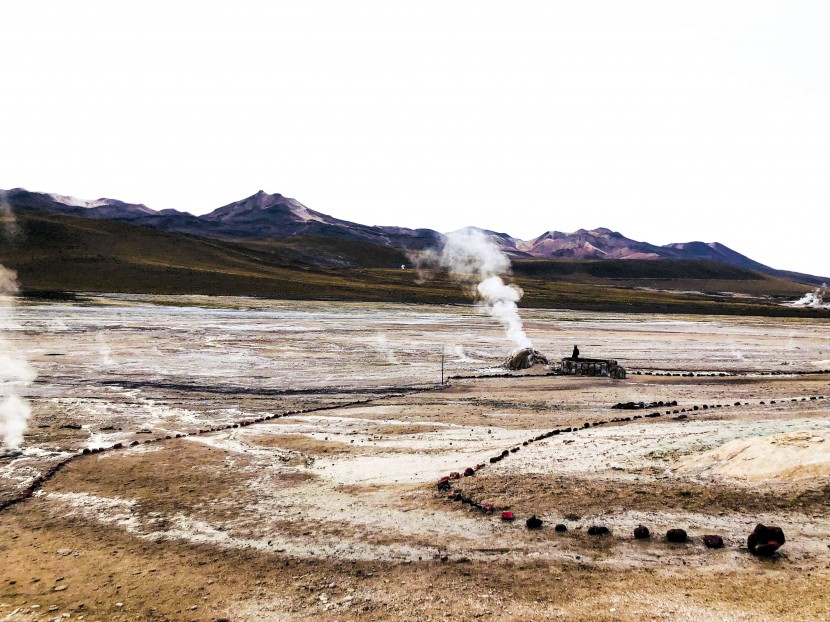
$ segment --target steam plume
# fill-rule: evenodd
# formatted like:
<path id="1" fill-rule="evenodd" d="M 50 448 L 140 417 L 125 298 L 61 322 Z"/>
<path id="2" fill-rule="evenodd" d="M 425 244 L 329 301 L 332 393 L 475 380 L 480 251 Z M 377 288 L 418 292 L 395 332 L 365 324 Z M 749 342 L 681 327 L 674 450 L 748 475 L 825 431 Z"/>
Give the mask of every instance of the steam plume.
<path id="1" fill-rule="evenodd" d="M 516 285 L 505 283 L 502 277 L 510 271 L 510 260 L 488 236 L 478 229 L 464 229 L 447 235 L 443 249 L 423 252 L 414 260 L 421 265 L 436 266 L 447 270 L 451 277 L 466 285 L 470 286 L 471 292 L 490 315 L 500 321 L 505 328 L 508 338 L 519 348 L 529 348 L 533 346 L 523 329 L 517 306 L 523 295 L 522 289 Z"/>
<path id="2" fill-rule="evenodd" d="M 792 306 L 799 307 L 805 307 L 823 309 L 830 309 L 830 301 L 826 301 L 826 291 L 827 285 L 823 283 L 823 286 L 811 292 L 806 294 L 799 300 L 791 303 Z"/>
<path id="3" fill-rule="evenodd" d="M 23 442 L 23 437 L 31 411 L 27 402 L 19 396 L 20 388 L 33 380 L 35 375 L 22 353 L 3 335 L 3 329 L 9 326 L 14 320 L 15 295 L 19 292 L 16 273 L 0 264 L 0 448 L 7 450 L 17 450 Z M 11 237 L 16 236 L 17 230 L 12 211 L 5 202 L 4 197 L 0 194 L 0 236 Z"/>

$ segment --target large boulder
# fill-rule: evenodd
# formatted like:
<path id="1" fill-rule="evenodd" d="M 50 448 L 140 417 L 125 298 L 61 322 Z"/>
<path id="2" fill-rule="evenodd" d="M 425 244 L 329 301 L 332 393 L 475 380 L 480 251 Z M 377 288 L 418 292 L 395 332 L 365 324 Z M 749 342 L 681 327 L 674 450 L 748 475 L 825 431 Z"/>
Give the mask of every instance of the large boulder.
<path id="1" fill-rule="evenodd" d="M 515 351 L 506 358 L 502 366 L 507 369 L 513 371 L 528 369 L 536 365 L 548 365 L 550 361 L 540 352 L 532 348 L 524 348 Z"/>
<path id="2" fill-rule="evenodd" d="M 785 538 L 782 528 L 775 526 L 766 526 L 758 523 L 753 532 L 749 535 L 747 543 L 750 553 L 760 556 L 772 556 L 785 542 Z"/>

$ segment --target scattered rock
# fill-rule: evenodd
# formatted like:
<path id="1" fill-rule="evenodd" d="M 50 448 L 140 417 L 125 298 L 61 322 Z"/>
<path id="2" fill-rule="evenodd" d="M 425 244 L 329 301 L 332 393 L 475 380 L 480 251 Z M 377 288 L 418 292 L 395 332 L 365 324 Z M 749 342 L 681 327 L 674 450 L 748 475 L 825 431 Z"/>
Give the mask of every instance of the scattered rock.
<path id="1" fill-rule="evenodd" d="M 503 511 L 501 514 L 501 519 L 507 521 L 511 521 L 515 519 L 514 515 L 512 511 Z"/>
<path id="2" fill-rule="evenodd" d="M 607 527 L 603 526 L 590 526 L 587 531 L 588 535 L 598 536 L 601 535 L 609 535 L 610 531 Z"/>
<path id="3" fill-rule="evenodd" d="M 785 542 L 785 538 L 782 528 L 775 526 L 766 526 L 759 523 L 754 530 L 749 536 L 747 542 L 750 553 L 759 556 L 772 556 Z"/>
<path id="4" fill-rule="evenodd" d="M 555 531 L 560 533 L 568 531 L 567 530 L 567 526 L 563 524 L 560 523 L 555 526 Z"/>
<path id="5" fill-rule="evenodd" d="M 634 529 L 634 538 L 640 540 L 645 539 L 649 539 L 651 534 L 648 528 L 642 525 L 640 525 Z"/>
<path id="6" fill-rule="evenodd" d="M 702 539 L 704 544 L 708 548 L 714 548 L 712 549 L 721 548 L 724 546 L 723 538 L 718 535 L 704 535 Z"/>
<path id="7" fill-rule="evenodd" d="M 534 515 L 526 520 L 526 525 L 528 529 L 540 529 L 544 522 L 535 515 Z"/>
<path id="8" fill-rule="evenodd" d="M 666 538 L 669 542 L 676 543 L 683 543 L 687 541 L 688 537 L 687 532 L 682 529 L 669 529 L 666 534 Z"/>

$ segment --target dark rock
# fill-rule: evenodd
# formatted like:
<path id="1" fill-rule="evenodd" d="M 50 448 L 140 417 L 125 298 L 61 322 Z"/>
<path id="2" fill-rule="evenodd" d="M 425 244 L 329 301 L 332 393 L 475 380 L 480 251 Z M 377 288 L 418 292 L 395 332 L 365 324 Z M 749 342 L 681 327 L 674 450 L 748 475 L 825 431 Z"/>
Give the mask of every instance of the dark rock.
<path id="1" fill-rule="evenodd" d="M 532 348 L 525 348 L 516 351 L 506 358 L 502 366 L 509 370 L 515 371 L 532 368 L 535 365 L 548 365 L 549 361 L 541 352 Z"/>
<path id="2" fill-rule="evenodd" d="M 466 477 L 472 476 L 475 474 L 475 470 L 471 467 L 467 467 L 462 474 Z"/>
<path id="3" fill-rule="evenodd" d="M 651 534 L 648 528 L 642 525 L 640 525 L 634 529 L 634 538 L 640 540 L 645 539 L 649 539 Z"/>
<path id="4" fill-rule="evenodd" d="M 567 530 L 567 526 L 563 524 L 560 523 L 555 526 L 555 531 L 560 533 L 568 531 Z"/>
<path id="5" fill-rule="evenodd" d="M 724 546 L 723 538 L 718 535 L 704 535 L 702 539 L 704 544 L 708 548 L 714 548 L 712 549 L 721 548 Z"/>
<path id="6" fill-rule="evenodd" d="M 603 526 L 590 526 L 587 531 L 588 535 L 592 535 L 596 536 L 601 535 L 609 535 L 610 531 L 607 527 Z"/>
<path id="7" fill-rule="evenodd" d="M 775 526 L 766 526 L 758 523 L 753 532 L 749 535 L 747 543 L 750 553 L 760 556 L 772 556 L 785 542 L 785 538 L 782 528 Z"/>
<path id="8" fill-rule="evenodd" d="M 687 541 L 688 537 L 687 532 L 682 529 L 669 529 L 666 534 L 666 538 L 669 542 L 676 543 L 683 543 Z"/>
<path id="9" fill-rule="evenodd" d="M 526 525 L 528 529 L 539 529 L 543 526 L 543 521 L 534 515 L 526 520 Z"/>

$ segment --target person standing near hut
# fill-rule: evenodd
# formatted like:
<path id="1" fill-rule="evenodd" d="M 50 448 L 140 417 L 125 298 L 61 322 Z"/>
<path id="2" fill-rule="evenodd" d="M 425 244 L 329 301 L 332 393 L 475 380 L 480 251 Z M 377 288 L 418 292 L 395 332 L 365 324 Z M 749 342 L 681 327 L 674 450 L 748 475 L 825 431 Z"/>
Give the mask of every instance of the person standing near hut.
<path id="1" fill-rule="evenodd" d="M 576 344 L 574 346 L 571 359 L 572 358 L 574 360 L 578 360 L 580 352 Z"/>

